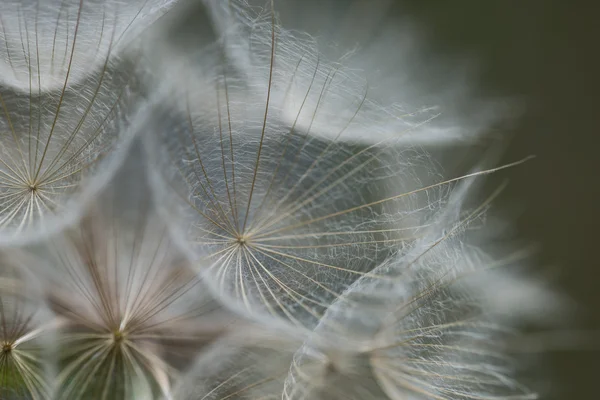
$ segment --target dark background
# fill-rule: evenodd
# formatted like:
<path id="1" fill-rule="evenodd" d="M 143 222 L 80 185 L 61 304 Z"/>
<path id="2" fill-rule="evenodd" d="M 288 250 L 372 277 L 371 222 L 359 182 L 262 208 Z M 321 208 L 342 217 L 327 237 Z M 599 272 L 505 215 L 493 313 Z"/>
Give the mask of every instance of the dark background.
<path id="1" fill-rule="evenodd" d="M 586 333 L 565 336 L 563 349 L 549 352 L 547 359 L 557 384 L 548 395 L 557 399 L 599 399 L 597 384 L 600 377 L 600 266 L 599 258 L 600 196 L 600 102 L 598 98 L 600 87 L 600 29 L 594 2 L 511 0 L 405 1 L 397 9 L 415 19 L 426 32 L 428 41 L 434 51 L 474 58 L 479 64 L 478 90 L 490 95 L 519 96 L 527 100 L 524 111 L 506 134 L 512 137 L 501 163 L 510 162 L 529 154 L 536 154 L 536 159 L 519 168 L 505 171 L 511 182 L 497 205 L 511 211 L 519 209 L 514 215 L 519 237 L 541 244 L 536 267 L 550 271 L 559 287 L 578 305 L 572 329 Z"/>

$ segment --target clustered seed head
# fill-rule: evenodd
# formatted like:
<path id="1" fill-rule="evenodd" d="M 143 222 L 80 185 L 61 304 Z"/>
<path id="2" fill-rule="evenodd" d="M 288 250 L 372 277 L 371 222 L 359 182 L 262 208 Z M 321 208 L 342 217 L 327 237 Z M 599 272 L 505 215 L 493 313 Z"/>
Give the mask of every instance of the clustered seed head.
<path id="1" fill-rule="evenodd" d="M 438 124 L 434 107 L 410 107 L 384 95 L 396 90 L 367 80 L 355 66 L 379 62 L 349 62 L 362 53 L 356 49 L 334 59 L 310 34 L 287 29 L 277 16 L 288 0 L 197 0 L 209 22 L 186 24 L 193 2 L 176 7 L 177 0 L 66 0 L 32 1 L 0 0 L 0 207 L 0 399 L 183 400 L 309 400 L 534 399 L 537 395 L 514 378 L 515 363 L 501 345 L 516 334 L 527 308 L 497 301 L 507 292 L 534 305 L 552 298 L 529 281 L 517 280 L 502 269 L 527 259 L 524 251 L 494 256 L 482 239 L 493 238 L 485 214 L 500 190 L 477 202 L 474 181 L 523 161 L 492 169 L 476 168 L 465 175 L 442 176 L 426 144 L 442 145 L 461 128 Z M 493 271 L 495 279 L 479 279 Z"/>

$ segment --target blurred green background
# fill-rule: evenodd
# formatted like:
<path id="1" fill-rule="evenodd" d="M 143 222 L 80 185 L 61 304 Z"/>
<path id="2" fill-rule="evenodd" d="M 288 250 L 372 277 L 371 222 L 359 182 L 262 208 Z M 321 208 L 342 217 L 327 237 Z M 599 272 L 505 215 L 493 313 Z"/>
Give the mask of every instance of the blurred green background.
<path id="1" fill-rule="evenodd" d="M 537 269 L 546 269 L 563 291 L 577 303 L 576 316 L 572 324 L 573 329 L 590 331 L 585 335 L 568 341 L 565 345 L 574 349 L 550 352 L 548 359 L 555 386 L 549 394 L 553 399 L 599 399 L 597 382 L 600 371 L 600 272 L 599 252 L 600 248 L 600 141 L 600 26 L 594 1 L 495 0 L 411 1 L 403 0 L 397 7 L 403 14 L 415 19 L 425 31 L 433 51 L 475 59 L 480 67 L 478 81 L 474 83 L 479 91 L 494 96 L 517 96 L 525 101 L 523 113 L 506 133 L 512 137 L 501 163 L 510 162 L 532 153 L 538 157 L 522 167 L 505 171 L 511 182 L 498 204 L 514 216 L 520 238 L 540 244 Z"/>

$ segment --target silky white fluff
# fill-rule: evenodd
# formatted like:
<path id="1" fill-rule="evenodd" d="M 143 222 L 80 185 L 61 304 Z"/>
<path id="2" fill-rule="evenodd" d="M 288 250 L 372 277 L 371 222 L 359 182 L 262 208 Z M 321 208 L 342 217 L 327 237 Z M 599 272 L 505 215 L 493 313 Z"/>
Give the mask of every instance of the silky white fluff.
<path id="1" fill-rule="evenodd" d="M 2 11 L 0 19 L 0 84 L 26 93 L 61 89 L 67 82 L 71 84 L 80 82 L 96 69 L 101 67 L 108 55 L 119 53 L 176 1 L 173 0 L 2 0 L 0 4 Z"/>
<path id="2" fill-rule="evenodd" d="M 140 131 L 144 133 L 155 194 L 172 230 L 195 263 L 198 272 L 212 282 L 211 287 L 227 304 L 245 313 L 308 328 L 314 327 L 330 304 L 357 279 L 368 274 L 382 259 L 403 251 L 422 235 L 431 215 L 444 207 L 450 189 L 463 178 L 459 176 L 444 180 L 428 154 L 410 141 L 413 133 L 428 135 L 432 114 L 426 110 L 401 115 L 372 101 L 357 73 L 323 56 L 310 38 L 283 29 L 274 17 L 251 24 L 248 41 L 226 35 L 216 44 L 190 56 L 171 50 L 157 73 L 168 71 L 157 91 L 157 113 Z M 240 65 L 237 52 L 247 54 L 249 66 Z"/>
<path id="3" fill-rule="evenodd" d="M 22 94 L 0 89 L 1 108 L 0 117 L 0 242 L 28 241 L 42 237 L 75 219 L 86 199 L 92 196 L 104 185 L 123 159 L 131 137 L 127 128 L 135 117 L 138 104 L 132 103 L 133 95 L 130 84 L 133 78 L 130 66 L 120 64 L 118 68 L 106 58 L 104 67 L 90 73 L 83 83 L 68 87 L 58 92 Z"/>
<path id="4" fill-rule="evenodd" d="M 240 70 L 265 73 L 270 45 L 271 17 L 275 12 L 279 26 L 284 26 L 289 35 L 278 35 L 278 45 L 288 46 L 288 42 L 300 41 L 318 48 L 322 58 L 338 62 L 342 70 L 354 72 L 345 78 L 332 76 L 330 80 L 339 82 L 353 96 L 367 92 L 366 105 L 357 119 L 365 119 L 365 126 L 371 134 L 367 135 L 357 124 L 345 131 L 344 138 L 373 143 L 387 136 L 404 135 L 408 143 L 435 146 L 478 141 L 490 127 L 514 117 L 518 111 L 518 105 L 512 101 L 485 98 L 477 94 L 477 89 L 472 80 L 477 74 L 477 63 L 467 58 L 446 58 L 432 54 L 420 26 L 402 13 L 401 6 L 387 0 L 311 0 L 299 2 L 292 0 L 236 0 L 227 2 L 204 0 L 218 34 L 228 43 L 227 52 Z M 322 129 L 312 129 L 311 134 L 333 137 L 338 133 L 328 130 L 328 118 L 342 118 L 355 108 L 342 101 L 322 106 L 323 111 L 315 120 L 315 125 L 322 121 Z M 424 112 L 435 118 L 425 129 L 405 131 L 407 120 L 412 114 Z M 278 58 L 278 69 L 294 69 L 299 58 L 316 52 L 299 49 L 296 53 L 288 52 Z M 297 84 L 301 90 L 288 92 L 289 99 L 302 102 L 304 83 Z M 310 79 L 310 66 L 301 65 L 296 79 Z M 340 88 L 336 93 L 343 95 Z"/>

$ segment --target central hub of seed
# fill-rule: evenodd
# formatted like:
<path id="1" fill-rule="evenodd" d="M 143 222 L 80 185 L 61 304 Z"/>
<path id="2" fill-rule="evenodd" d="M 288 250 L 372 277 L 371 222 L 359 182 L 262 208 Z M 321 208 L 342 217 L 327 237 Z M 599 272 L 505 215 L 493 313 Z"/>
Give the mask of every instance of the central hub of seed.
<path id="1" fill-rule="evenodd" d="M 122 331 L 118 330 L 117 330 L 113 332 L 113 339 L 114 343 L 119 344 L 124 340 L 125 336 L 125 335 Z"/>
<path id="2" fill-rule="evenodd" d="M 34 183 L 32 183 L 28 185 L 29 191 L 32 192 L 36 192 L 38 189 L 38 185 Z"/>
<path id="3" fill-rule="evenodd" d="M 245 246 L 247 242 L 247 238 L 242 236 L 237 238 L 237 243 L 241 246 Z"/>
<path id="4" fill-rule="evenodd" d="M 2 344 L 2 352 L 5 353 L 10 353 L 12 351 L 13 347 L 11 343 L 10 343 L 7 342 Z"/>

